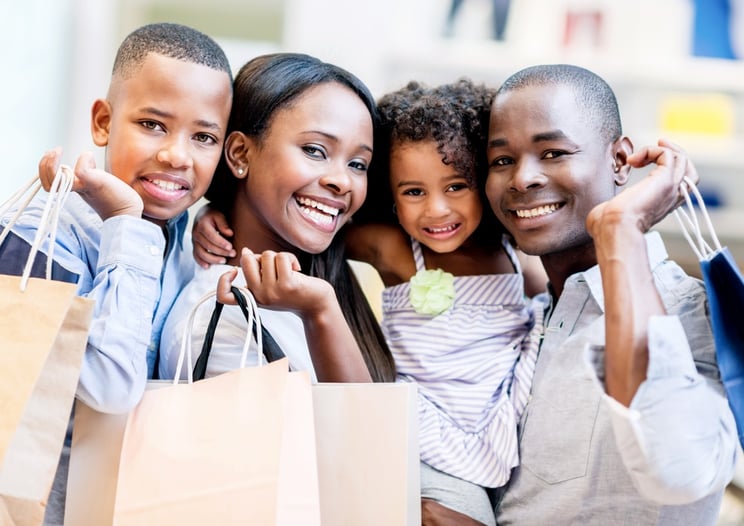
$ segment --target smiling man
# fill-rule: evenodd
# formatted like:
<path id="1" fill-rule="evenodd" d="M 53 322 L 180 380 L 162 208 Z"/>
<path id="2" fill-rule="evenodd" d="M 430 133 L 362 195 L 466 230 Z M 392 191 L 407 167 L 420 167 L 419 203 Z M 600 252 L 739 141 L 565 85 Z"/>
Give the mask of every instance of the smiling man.
<path id="1" fill-rule="evenodd" d="M 732 477 L 736 454 L 736 430 L 718 375 L 704 287 L 669 260 L 659 235 L 647 231 L 680 203 L 679 185 L 685 175 L 697 182 L 696 170 L 677 146 L 665 141 L 633 153 L 632 141 L 623 136 L 616 100 L 611 88 L 594 73 L 568 64 L 530 67 L 511 76 L 498 91 L 492 107 L 488 146 L 489 176 L 486 189 L 492 208 L 524 252 L 540 256 L 548 276 L 550 300 L 529 402 L 520 422 L 520 465 L 496 498 L 497 523 L 526 525 L 611 524 L 715 525 L 723 490 Z M 434 503 L 423 502 L 424 524 L 473 524 Z M 640 182 L 624 190 L 631 168 L 656 165 Z"/>

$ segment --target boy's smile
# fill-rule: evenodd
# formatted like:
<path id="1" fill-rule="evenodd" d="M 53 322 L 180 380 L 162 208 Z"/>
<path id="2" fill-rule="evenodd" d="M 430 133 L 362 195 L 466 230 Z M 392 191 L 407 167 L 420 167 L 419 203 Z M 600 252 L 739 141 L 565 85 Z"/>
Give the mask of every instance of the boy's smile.
<path id="1" fill-rule="evenodd" d="M 205 193 L 221 155 L 232 96 L 230 79 L 226 73 L 201 65 L 151 53 L 146 58 L 140 69 L 113 79 L 107 100 L 97 100 L 93 107 L 93 136 L 97 145 L 106 147 L 106 170 L 131 186 L 143 200 L 144 208 L 143 216 L 159 224 L 177 216 L 198 200 Z"/>

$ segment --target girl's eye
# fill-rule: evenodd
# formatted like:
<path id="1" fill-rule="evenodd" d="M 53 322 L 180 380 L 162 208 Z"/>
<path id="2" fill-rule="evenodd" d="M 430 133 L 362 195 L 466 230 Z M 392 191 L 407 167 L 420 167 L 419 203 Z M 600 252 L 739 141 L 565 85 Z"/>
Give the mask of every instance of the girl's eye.
<path id="1" fill-rule="evenodd" d="M 423 190 L 422 190 L 418 188 L 411 188 L 413 189 L 404 190 L 403 195 L 415 196 L 419 196 L 423 195 Z"/>
<path id="2" fill-rule="evenodd" d="M 447 191 L 451 192 L 455 192 L 469 189 L 470 187 L 469 185 L 463 182 L 464 183 L 455 183 L 450 185 L 447 189 Z"/>
<path id="3" fill-rule="evenodd" d="M 209 143 L 218 144 L 219 142 L 217 138 L 209 134 L 205 133 L 198 133 L 195 137 L 196 140 L 201 143 Z"/>
<path id="4" fill-rule="evenodd" d="M 325 159 L 326 157 L 325 151 L 321 147 L 314 145 L 304 145 L 302 148 L 303 150 L 308 156 L 319 159 Z"/>

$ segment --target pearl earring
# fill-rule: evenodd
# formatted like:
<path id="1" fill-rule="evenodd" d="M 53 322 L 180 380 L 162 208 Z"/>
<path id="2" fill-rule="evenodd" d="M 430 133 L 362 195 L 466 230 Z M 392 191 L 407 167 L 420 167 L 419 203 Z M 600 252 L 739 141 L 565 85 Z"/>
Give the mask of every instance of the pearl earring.
<path id="1" fill-rule="evenodd" d="M 244 172 L 243 168 L 238 168 L 237 172 L 239 175 L 243 175 L 244 173 Z"/>

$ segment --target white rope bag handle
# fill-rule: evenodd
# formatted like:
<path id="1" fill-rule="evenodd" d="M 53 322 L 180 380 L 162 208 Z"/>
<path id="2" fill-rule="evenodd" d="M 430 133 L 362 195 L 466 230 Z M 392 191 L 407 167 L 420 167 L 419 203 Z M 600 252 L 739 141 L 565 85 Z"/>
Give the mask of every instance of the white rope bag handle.
<path id="1" fill-rule="evenodd" d="M 190 312 L 184 328 L 179 356 L 174 377 L 173 384 L 177 385 L 181 375 L 184 361 L 186 361 L 187 373 L 187 380 L 189 384 L 193 383 L 192 344 L 192 338 L 193 326 L 197 310 L 206 302 L 216 297 L 216 291 L 211 291 L 198 300 Z M 256 329 L 257 351 L 257 365 L 262 367 L 264 358 L 262 350 L 263 346 L 262 339 L 261 323 L 257 304 L 252 294 L 247 288 L 237 288 L 246 298 L 248 305 L 247 336 L 243 344 L 240 363 L 240 369 L 245 367 L 252 337 L 252 326 L 255 325 Z"/>
<path id="2" fill-rule="evenodd" d="M 685 200 L 685 204 L 676 209 L 674 213 L 685 237 L 694 252 L 700 261 L 707 259 L 713 255 L 722 248 L 714 229 L 710 218 L 702 197 L 696 185 L 686 176 L 680 186 L 682 192 Z M 703 235 L 698 218 L 699 214 L 702 218 L 711 240 L 712 246 L 706 240 Z M 695 195 L 699 208 L 699 212 L 695 209 L 690 196 L 690 191 Z"/>
<path id="3" fill-rule="evenodd" d="M 45 240 L 49 239 L 46 269 L 46 279 L 51 279 L 53 256 L 60 213 L 68 196 L 71 192 L 74 179 L 74 172 L 68 165 L 61 165 L 55 174 L 43 212 L 23 271 L 20 287 L 22 292 L 26 289 L 32 266 L 36 255 Z M 35 176 L 7 200 L 0 205 L 0 217 L 4 216 L 13 206 L 18 205 L 17 210 L 0 235 L 0 245 L 2 244 L 19 218 L 42 187 L 39 178 Z"/>

